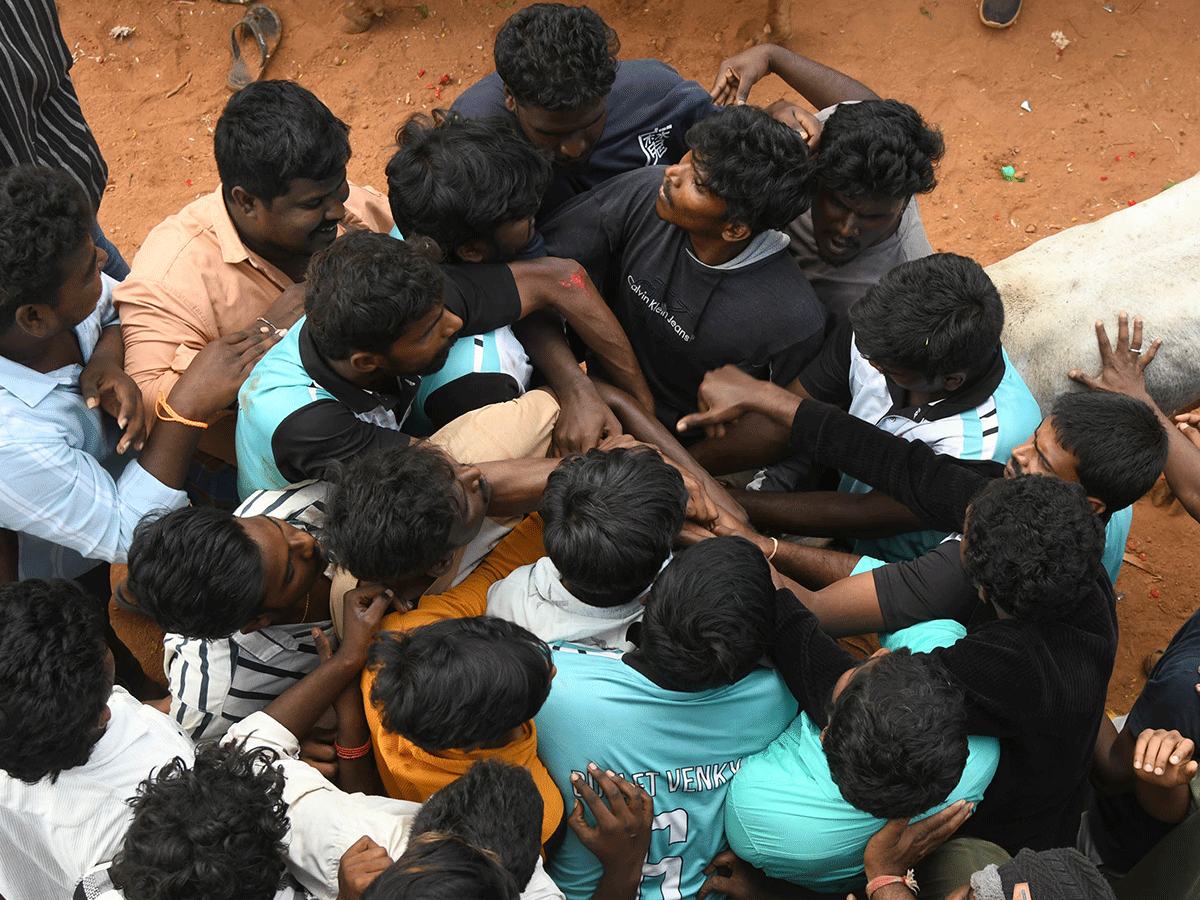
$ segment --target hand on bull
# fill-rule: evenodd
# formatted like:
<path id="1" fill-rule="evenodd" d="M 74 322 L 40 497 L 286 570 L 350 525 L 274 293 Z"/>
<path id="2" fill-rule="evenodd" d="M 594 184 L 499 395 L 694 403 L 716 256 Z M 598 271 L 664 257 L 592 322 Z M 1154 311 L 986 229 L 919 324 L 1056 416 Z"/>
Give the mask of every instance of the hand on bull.
<path id="1" fill-rule="evenodd" d="M 1135 317 L 1131 336 L 1128 313 L 1120 312 L 1118 320 L 1118 333 L 1116 347 L 1111 344 L 1102 320 L 1096 322 L 1096 331 L 1102 365 L 1100 373 L 1093 377 L 1079 370 L 1070 370 L 1069 377 L 1093 390 L 1124 394 L 1143 401 L 1152 407 L 1156 406 L 1145 389 L 1144 370 L 1154 358 L 1163 341 L 1156 339 L 1148 349 L 1143 349 L 1143 322 L 1140 316 Z"/>

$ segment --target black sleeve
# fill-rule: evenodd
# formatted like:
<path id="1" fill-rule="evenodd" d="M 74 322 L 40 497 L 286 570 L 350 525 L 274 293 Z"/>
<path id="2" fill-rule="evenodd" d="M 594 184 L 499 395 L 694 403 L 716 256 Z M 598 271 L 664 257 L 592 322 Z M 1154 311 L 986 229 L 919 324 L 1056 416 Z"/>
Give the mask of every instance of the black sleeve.
<path id="1" fill-rule="evenodd" d="M 512 273 L 507 265 L 474 263 L 470 264 L 442 266 L 445 277 L 444 301 L 447 308 L 464 321 L 460 336 L 488 333 L 505 325 L 511 325 L 520 319 L 521 313 L 520 295 Z"/>
<path id="2" fill-rule="evenodd" d="M 853 335 L 850 323 L 846 321 L 838 324 L 833 332 L 824 343 L 819 353 L 798 376 L 801 385 L 814 399 L 837 406 L 843 409 L 848 409 L 852 400 L 849 380 L 850 370 L 850 351 Z"/>
<path id="3" fill-rule="evenodd" d="M 400 431 L 362 421 L 356 417 L 349 407 L 333 399 L 321 399 L 302 407 L 289 415 L 278 425 L 271 438 L 271 448 L 279 473 L 291 483 L 311 478 L 324 479 L 329 462 L 350 460 L 372 450 L 395 446 L 406 446 L 410 441 L 409 436 Z"/>
<path id="4" fill-rule="evenodd" d="M 785 387 L 798 377 L 806 364 L 811 364 L 819 354 L 823 338 L 823 328 L 818 328 L 807 338 L 778 353 L 772 355 L 770 359 L 770 379 L 774 383 Z"/>
<path id="5" fill-rule="evenodd" d="M 887 494 L 910 508 L 927 527 L 946 532 L 963 531 L 966 510 L 976 493 L 996 477 L 1003 476 L 1003 466 L 992 461 L 965 461 L 935 452 L 926 444 L 897 437 L 832 406 L 811 400 L 800 402 L 792 426 L 790 444 L 802 453 L 808 448 L 814 461 L 832 467 Z"/>
<path id="6" fill-rule="evenodd" d="M 980 600 L 963 571 L 960 554 L 961 541 L 948 540 L 917 559 L 889 564 L 872 570 L 877 597 L 886 630 L 892 632 L 921 622 L 944 618 L 954 619 L 966 626 Z"/>
<path id="7" fill-rule="evenodd" d="M 802 709 L 822 728 L 826 723 L 826 702 L 840 676 L 848 669 L 856 665 L 854 658 L 831 637 L 821 630 L 818 619 L 790 590 L 780 589 L 775 595 L 775 629 L 770 651 L 780 674 Z"/>

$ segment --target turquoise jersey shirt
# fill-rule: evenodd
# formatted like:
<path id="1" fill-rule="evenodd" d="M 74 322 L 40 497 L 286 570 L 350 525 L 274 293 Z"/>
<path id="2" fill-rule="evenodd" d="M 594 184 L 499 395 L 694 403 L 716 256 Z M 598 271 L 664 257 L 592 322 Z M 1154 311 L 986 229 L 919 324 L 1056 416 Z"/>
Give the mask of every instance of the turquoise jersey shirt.
<path id="1" fill-rule="evenodd" d="M 761 752 L 747 759 L 730 786 L 726 807 L 725 826 L 729 844 L 737 855 L 772 877 L 781 878 L 821 892 L 844 894 L 862 886 L 864 847 L 886 822 L 854 807 L 845 800 L 833 780 L 821 742 L 821 730 L 803 711 L 780 737 Z M 947 800 L 915 818 L 923 818 L 962 798 L 978 802 L 994 775 L 999 761 L 999 743 L 994 737 L 969 737 L 969 756 L 960 781 Z M 934 620 L 880 636 L 880 643 L 891 650 L 902 646 L 918 653 L 953 644 L 967 632 L 959 623 L 949 620 Z"/>
<path id="2" fill-rule="evenodd" d="M 775 670 L 759 668 L 732 686 L 692 693 L 663 689 L 621 660 L 622 654 L 567 644 L 554 646 L 552 661 L 558 668 L 549 697 L 536 717 L 539 756 L 560 789 L 568 811 L 577 799 L 569 780 L 573 771 L 585 776 L 590 761 L 642 786 L 653 798 L 655 818 L 640 891 L 640 900 L 674 900 L 695 896 L 705 879 L 702 871 L 727 845 L 724 838 L 724 803 L 730 780 L 748 756 L 763 749 L 794 720 L 798 705 Z M 569 831 L 561 848 L 548 862 L 547 870 L 569 900 L 589 900 L 603 871 L 595 856 Z"/>

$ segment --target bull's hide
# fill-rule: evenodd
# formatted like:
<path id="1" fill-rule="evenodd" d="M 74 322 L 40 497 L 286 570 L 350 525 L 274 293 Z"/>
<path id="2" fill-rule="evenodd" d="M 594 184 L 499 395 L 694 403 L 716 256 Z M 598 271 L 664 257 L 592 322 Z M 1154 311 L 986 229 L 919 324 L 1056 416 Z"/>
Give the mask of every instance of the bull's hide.
<path id="1" fill-rule="evenodd" d="M 986 269 L 1000 291 L 1006 308 L 1005 347 L 1046 414 L 1055 395 L 1074 386 L 1065 373 L 1075 367 L 1094 374 L 1100 367 L 1093 322 L 1103 318 L 1111 339 L 1116 341 L 1116 317 L 1121 309 L 1144 317 L 1146 347 L 1157 336 L 1165 342 L 1147 372 L 1148 390 L 1162 409 L 1168 413 L 1200 402 L 1200 174 L 1136 205 L 1116 212 L 1097 222 L 1078 226 L 1046 238 Z"/>

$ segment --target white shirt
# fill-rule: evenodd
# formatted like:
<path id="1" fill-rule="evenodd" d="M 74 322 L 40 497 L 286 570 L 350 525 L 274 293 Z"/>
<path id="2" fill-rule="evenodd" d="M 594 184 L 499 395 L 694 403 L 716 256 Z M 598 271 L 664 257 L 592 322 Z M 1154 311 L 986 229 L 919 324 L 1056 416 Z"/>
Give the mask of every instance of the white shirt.
<path id="1" fill-rule="evenodd" d="M 299 883 L 319 900 L 335 900 L 338 890 L 337 876 L 342 854 L 363 835 L 368 836 L 395 860 L 403 853 L 409 841 L 412 822 L 421 805 L 409 801 L 342 791 L 326 779 L 314 768 L 299 760 L 299 744 L 293 734 L 264 712 L 257 712 L 230 727 L 224 742 L 246 739 L 246 749 L 262 746 L 274 749 L 280 756 L 275 765 L 285 777 L 283 799 L 288 805 L 290 828 L 287 853 L 289 870 Z M 564 900 L 564 896 L 546 873 L 540 858 L 529 884 L 521 896 L 525 900 Z"/>
<path id="2" fill-rule="evenodd" d="M 0 894 L 11 900 L 34 900 L 70 897 L 83 874 L 97 863 L 109 860 L 120 847 L 132 816 L 127 803 L 141 782 L 178 755 L 190 761 L 195 753 L 192 745 L 167 716 L 143 704 L 119 687 L 114 687 L 107 705 L 112 714 L 105 731 L 84 764 L 62 772 L 53 784 L 46 778 L 31 786 L 0 771 Z"/>
<path id="3" fill-rule="evenodd" d="M 574 596 L 562 584 L 560 574 L 548 556 L 535 563 L 518 568 L 489 588 L 486 613 L 520 625 L 548 643 L 568 642 L 585 644 L 599 649 L 625 652 L 635 648 L 625 637 L 629 624 L 641 620 L 644 608 L 639 597 L 619 606 L 605 608 L 588 605 Z"/>

